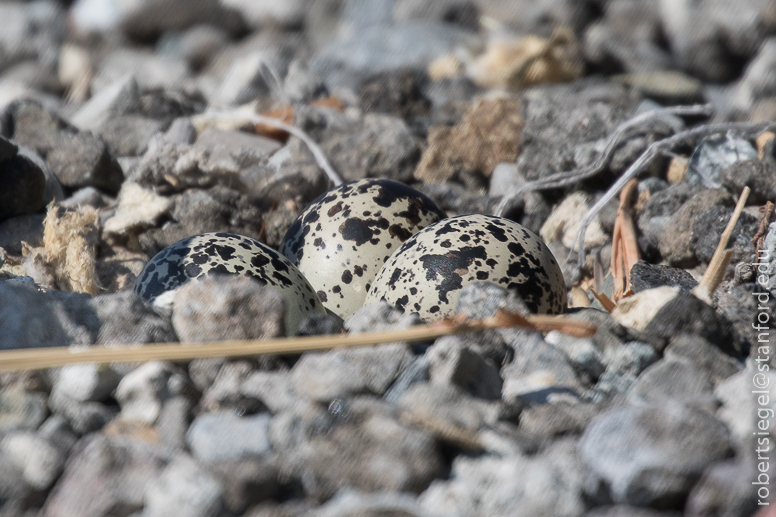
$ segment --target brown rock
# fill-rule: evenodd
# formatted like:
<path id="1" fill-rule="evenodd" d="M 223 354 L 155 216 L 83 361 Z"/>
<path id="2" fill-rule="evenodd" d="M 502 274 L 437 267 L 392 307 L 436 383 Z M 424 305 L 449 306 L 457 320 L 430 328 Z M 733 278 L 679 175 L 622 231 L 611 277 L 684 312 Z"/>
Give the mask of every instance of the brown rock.
<path id="1" fill-rule="evenodd" d="M 429 133 L 429 145 L 414 173 L 416 179 L 428 182 L 442 182 L 458 175 L 474 173 L 488 177 L 499 162 L 514 162 L 520 154 L 520 138 L 524 125 L 520 100 L 503 98 L 494 100 L 482 100 L 474 104 L 464 115 L 460 125 L 452 127 L 433 127 Z"/>

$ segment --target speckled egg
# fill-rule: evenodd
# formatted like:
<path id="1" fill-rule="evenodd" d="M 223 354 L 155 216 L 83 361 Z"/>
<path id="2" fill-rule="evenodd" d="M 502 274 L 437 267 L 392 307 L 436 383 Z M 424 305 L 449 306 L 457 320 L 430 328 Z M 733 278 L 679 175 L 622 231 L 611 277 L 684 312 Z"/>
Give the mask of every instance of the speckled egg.
<path id="1" fill-rule="evenodd" d="M 379 271 L 364 303 L 373 303 L 383 300 L 403 311 L 418 313 L 422 319 L 432 320 L 451 315 L 454 311 L 462 289 L 472 282 L 487 281 L 508 289 L 513 289 L 521 296 L 529 310 L 541 314 L 555 314 L 564 312 L 566 305 L 566 288 L 561 270 L 552 253 L 539 237 L 519 224 L 505 218 L 483 215 L 466 215 L 449 218 L 428 227 L 407 240 Z"/>
<path id="2" fill-rule="evenodd" d="M 289 229 L 278 250 L 296 265 L 309 280 L 326 308 L 346 319 L 362 306 L 376 273 L 399 246 L 417 232 L 431 224 L 444 218 L 445 214 L 425 195 L 401 183 L 383 179 L 365 179 L 341 185 L 319 197 L 304 210 Z"/>
<path id="3" fill-rule="evenodd" d="M 189 280 L 213 274 L 233 274 L 251 277 L 277 290 L 284 299 L 286 306 L 285 326 L 287 335 L 294 334 L 304 316 L 311 312 L 326 313 L 323 305 L 313 289 L 302 273 L 282 255 L 266 245 L 252 238 L 228 233 L 206 233 L 184 239 L 165 248 L 148 262 L 136 280 L 135 292 L 145 300 L 152 301 L 162 293 L 175 289 Z"/>

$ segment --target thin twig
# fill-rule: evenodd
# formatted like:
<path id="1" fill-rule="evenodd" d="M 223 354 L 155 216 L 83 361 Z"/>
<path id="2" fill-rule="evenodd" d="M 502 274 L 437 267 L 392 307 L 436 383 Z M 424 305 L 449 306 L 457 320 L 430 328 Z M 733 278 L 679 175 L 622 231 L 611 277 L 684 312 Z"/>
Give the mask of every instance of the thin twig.
<path id="1" fill-rule="evenodd" d="M 653 158 L 665 150 L 673 148 L 691 141 L 713 135 L 730 131 L 738 132 L 742 138 L 750 138 L 773 126 L 774 122 L 761 122 L 757 123 L 744 122 L 740 123 L 729 123 L 709 124 L 678 133 L 672 136 L 651 144 L 643 154 L 633 163 L 598 201 L 588 211 L 583 218 L 577 236 L 567 259 L 570 260 L 574 249 L 578 250 L 578 264 L 581 269 L 584 265 L 586 249 L 584 243 L 585 232 L 588 226 L 606 204 L 617 195 L 627 182 L 647 168 Z"/>
<path id="2" fill-rule="evenodd" d="M 767 235 L 771 219 L 774 213 L 774 203 L 768 200 L 765 205 L 761 206 L 759 210 L 762 214 L 761 218 L 759 222 L 758 229 L 751 241 L 754 245 L 759 257 L 760 252 L 764 249 L 764 242 Z"/>
<path id="3" fill-rule="evenodd" d="M 627 293 L 630 287 L 630 272 L 632 267 L 640 258 L 635 228 L 630 209 L 630 204 L 638 186 L 638 181 L 633 177 L 623 189 L 620 195 L 620 203 L 613 233 L 612 247 L 611 270 L 615 285 L 612 299 L 616 303 Z"/>
<path id="4" fill-rule="evenodd" d="M 594 325 L 561 316 L 530 315 L 525 317 L 500 310 L 494 317 L 477 320 L 448 320 L 396 331 L 383 331 L 345 335 L 314 336 L 268 340 L 234 340 L 206 343 L 170 343 L 139 345 L 129 345 L 111 348 L 78 346 L 0 351 L 0 371 L 15 371 L 40 369 L 61 366 L 73 363 L 96 363 L 137 362 L 154 360 L 187 361 L 198 358 L 213 357 L 238 357 L 265 354 L 285 354 L 404 341 L 419 341 L 431 339 L 458 332 L 500 328 L 516 326 L 538 330 L 558 330 L 579 337 L 591 336 L 597 331 Z"/>
<path id="5" fill-rule="evenodd" d="M 577 170 L 559 172 L 534 181 L 528 182 L 517 189 L 509 192 L 504 196 L 494 211 L 495 215 L 502 216 L 518 196 L 524 192 L 555 189 L 572 185 L 596 175 L 603 171 L 611 159 L 617 147 L 629 131 L 653 120 L 659 120 L 665 123 L 675 132 L 682 128 L 673 122 L 669 115 L 699 116 L 712 114 L 712 108 L 710 104 L 700 105 L 680 106 L 651 110 L 636 116 L 618 126 L 611 135 L 604 151 L 590 166 Z"/>
<path id="6" fill-rule="evenodd" d="M 212 119 L 233 120 L 248 122 L 254 124 L 263 124 L 281 129 L 295 136 L 304 142 L 310 150 L 315 158 L 318 164 L 324 171 L 334 186 L 341 185 L 343 181 L 333 168 L 320 147 L 312 138 L 299 128 L 285 123 L 277 119 L 256 114 L 237 111 L 209 110 L 201 116 Z"/>

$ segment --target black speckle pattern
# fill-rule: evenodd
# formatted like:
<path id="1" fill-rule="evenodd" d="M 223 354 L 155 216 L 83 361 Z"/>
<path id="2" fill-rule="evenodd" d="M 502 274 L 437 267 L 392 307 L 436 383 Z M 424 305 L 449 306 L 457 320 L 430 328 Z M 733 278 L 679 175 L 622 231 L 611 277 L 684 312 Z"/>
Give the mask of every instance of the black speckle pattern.
<path id="1" fill-rule="evenodd" d="M 147 263 L 135 282 L 135 292 L 145 300 L 152 301 L 162 293 L 175 289 L 187 281 L 216 273 L 248 276 L 274 288 L 283 296 L 286 306 L 286 333 L 294 333 L 303 316 L 310 312 L 326 313 L 324 307 L 315 291 L 301 272 L 283 256 L 265 244 L 248 237 L 221 232 L 203 234 L 186 238 L 171 245 L 160 252 Z"/>
<path id="2" fill-rule="evenodd" d="M 403 311 L 410 310 L 429 320 L 442 318 L 453 313 L 462 289 L 470 283 L 484 280 L 517 292 L 533 312 L 541 314 L 557 314 L 566 311 L 566 290 L 563 275 L 555 258 L 540 238 L 517 223 L 503 218 L 484 215 L 466 215 L 445 219 L 422 230 L 406 241 L 397 252 L 390 257 L 376 276 L 364 303 L 373 303 L 383 300 Z"/>
<path id="3" fill-rule="evenodd" d="M 401 183 L 383 179 L 366 179 L 344 184 L 320 196 L 303 211 L 292 225 L 280 245 L 279 251 L 298 267 L 318 292 L 325 294 L 324 305 L 340 317 L 347 318 L 361 307 L 374 277 L 385 261 L 400 245 L 420 230 L 444 218 L 445 214 L 425 195 Z"/>

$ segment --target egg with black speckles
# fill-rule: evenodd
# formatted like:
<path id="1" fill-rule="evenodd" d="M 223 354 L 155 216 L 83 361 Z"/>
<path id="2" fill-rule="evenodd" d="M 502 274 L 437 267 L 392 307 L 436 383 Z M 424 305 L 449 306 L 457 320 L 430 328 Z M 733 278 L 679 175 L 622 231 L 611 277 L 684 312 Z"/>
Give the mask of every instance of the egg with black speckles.
<path id="1" fill-rule="evenodd" d="M 147 263 L 136 280 L 135 291 L 140 297 L 150 302 L 163 293 L 173 290 L 188 281 L 213 274 L 232 274 L 250 277 L 276 290 L 283 297 L 285 304 L 285 326 L 287 335 L 295 334 L 302 319 L 310 312 L 325 313 L 325 309 L 316 293 L 302 273 L 286 258 L 268 246 L 252 238 L 228 233 L 205 233 L 180 240 L 161 251 Z"/>
<path id="2" fill-rule="evenodd" d="M 427 226 L 444 218 L 445 214 L 427 197 L 409 186 L 388 179 L 365 179 L 343 184 L 325 193 L 311 203 L 298 217 L 289 229 L 278 250 L 298 267 L 309 280 L 326 308 L 342 318 L 347 318 L 361 307 L 377 272 L 391 255 L 410 237 Z"/>
<path id="3" fill-rule="evenodd" d="M 398 251 L 391 256 L 378 273 L 365 300 L 366 304 L 384 300 L 401 311 L 418 313 L 421 318 L 428 320 L 440 319 L 453 313 L 463 288 L 473 282 L 484 281 L 515 291 L 524 301 L 530 311 L 540 314 L 556 314 L 565 312 L 567 293 L 562 272 L 553 254 L 540 238 L 520 224 L 504 218 L 485 215 L 464 215 L 449 218 L 427 227 L 406 241 Z"/>

